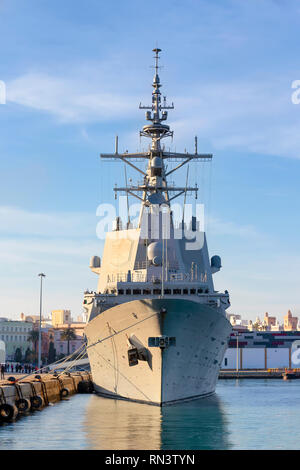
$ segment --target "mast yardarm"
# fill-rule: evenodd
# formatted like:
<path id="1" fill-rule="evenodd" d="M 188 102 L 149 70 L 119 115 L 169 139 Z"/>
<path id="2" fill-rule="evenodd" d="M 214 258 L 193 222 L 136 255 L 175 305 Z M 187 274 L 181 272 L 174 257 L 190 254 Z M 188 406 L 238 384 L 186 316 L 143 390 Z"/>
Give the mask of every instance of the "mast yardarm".
<path id="1" fill-rule="evenodd" d="M 162 104 L 161 99 L 161 93 L 160 91 L 161 85 L 158 71 L 161 48 L 153 48 L 155 63 L 154 67 L 155 71 L 152 85 L 153 89 L 152 94 L 152 106 L 144 106 L 140 103 L 139 108 L 146 110 L 145 117 L 150 123 L 144 126 L 140 132 L 140 136 L 151 138 L 152 142 L 148 152 L 128 153 L 119 154 L 117 145 L 115 154 L 101 154 L 101 158 L 105 159 L 118 161 L 120 160 L 127 164 L 144 176 L 144 183 L 139 185 L 134 185 L 123 187 L 115 187 L 113 191 L 118 192 L 122 191 L 139 199 L 144 205 L 147 200 L 149 195 L 156 193 L 164 193 L 166 202 L 169 203 L 179 196 L 187 192 L 194 192 L 197 196 L 198 187 L 182 187 L 168 186 L 166 177 L 176 171 L 184 165 L 191 161 L 208 161 L 212 159 L 212 154 L 198 154 L 196 145 L 194 154 L 186 153 L 177 153 L 169 151 L 165 151 L 161 146 L 160 140 L 167 137 L 173 137 L 173 133 L 168 125 L 164 123 L 167 120 L 168 114 L 167 110 L 174 109 L 174 104 L 167 105 L 165 96 Z M 175 160 L 180 163 L 174 168 L 168 172 L 165 172 L 164 159 Z M 149 159 L 148 168 L 146 172 L 141 169 L 133 163 L 144 159 Z M 169 193 L 173 193 L 170 198 Z M 138 194 L 142 193 L 142 197 Z"/>

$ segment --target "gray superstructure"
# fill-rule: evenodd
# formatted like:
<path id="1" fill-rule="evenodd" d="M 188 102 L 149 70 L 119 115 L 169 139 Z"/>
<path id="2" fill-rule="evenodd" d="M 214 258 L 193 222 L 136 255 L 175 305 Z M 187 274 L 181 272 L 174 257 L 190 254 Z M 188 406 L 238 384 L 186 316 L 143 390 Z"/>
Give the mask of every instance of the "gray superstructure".
<path id="1" fill-rule="evenodd" d="M 113 231 L 107 233 L 102 260 L 97 255 L 91 259 L 90 268 L 99 276 L 97 293 L 85 292 L 84 305 L 88 315 L 86 330 L 88 352 L 96 391 L 106 396 L 126 399 L 161 405 L 208 395 L 214 392 L 218 375 L 232 327 L 226 318 L 225 311 L 230 304 L 228 292 L 220 293 L 214 290 L 212 274 L 221 269 L 221 260 L 217 255 L 209 259 L 205 233 L 200 231 L 201 220 L 192 219 L 189 231 L 183 221 L 176 228 L 170 204 L 177 197 L 193 192 L 197 195 L 198 187 L 168 185 L 167 176 L 192 161 L 207 161 L 213 157 L 209 154 L 198 154 L 196 142 L 194 154 L 167 152 L 161 145 L 161 139 L 174 135 L 166 123 L 168 109 L 173 109 L 173 105 L 167 106 L 165 98 L 161 102 L 160 81 L 158 74 L 158 62 L 160 49 L 155 49 L 155 69 L 151 106 L 139 106 L 146 111 L 146 118 L 150 123 L 144 126 L 140 134 L 151 139 L 151 146 L 147 152 L 118 154 L 118 144 L 114 154 L 102 154 L 100 158 L 121 161 L 137 170 L 144 177 L 141 183 L 114 189 L 138 198 L 141 203 L 140 215 L 137 227 L 133 228 L 129 218 L 124 224 L 118 217 Z M 178 162 L 176 167 L 166 171 L 165 160 Z M 136 162 L 148 160 L 147 170 L 141 169 Z"/>

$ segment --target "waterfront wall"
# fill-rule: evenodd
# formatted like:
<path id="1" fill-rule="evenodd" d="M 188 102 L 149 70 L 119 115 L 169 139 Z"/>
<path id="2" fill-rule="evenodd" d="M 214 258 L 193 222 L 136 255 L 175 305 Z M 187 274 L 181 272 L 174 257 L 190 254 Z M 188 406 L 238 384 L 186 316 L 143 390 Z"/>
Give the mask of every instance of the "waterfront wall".
<path id="1" fill-rule="evenodd" d="M 252 370 L 286 368 L 299 368 L 299 364 L 293 362 L 292 353 L 291 348 L 263 348 L 228 348 L 226 352 L 221 366 L 221 370 L 237 369 L 237 361 L 239 370 Z"/>

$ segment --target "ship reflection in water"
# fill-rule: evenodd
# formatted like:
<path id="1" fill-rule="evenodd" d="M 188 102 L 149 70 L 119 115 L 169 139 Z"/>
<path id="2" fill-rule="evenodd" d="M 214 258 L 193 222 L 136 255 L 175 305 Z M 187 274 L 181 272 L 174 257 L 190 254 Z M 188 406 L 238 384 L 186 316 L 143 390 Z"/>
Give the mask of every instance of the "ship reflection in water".
<path id="1" fill-rule="evenodd" d="M 83 426 L 90 449 L 132 450 L 149 449 L 226 449 L 231 447 L 227 439 L 228 433 L 221 403 L 217 396 L 210 397 L 161 408 L 156 406 L 151 406 L 124 401 L 105 399 L 93 394 L 88 404 Z"/>
<path id="2" fill-rule="evenodd" d="M 300 450 L 300 380 L 285 381 L 276 379 L 243 379 L 219 381 L 216 395 L 211 397 L 161 408 L 154 406 L 137 404 L 130 402 L 105 399 L 95 395 L 79 394 L 56 404 L 18 419 L 13 423 L 0 425 L 0 450 L 24 449 L 28 450 L 45 449 L 60 449 L 71 450 L 76 449 L 133 450 L 138 449 L 163 450 L 234 449 L 263 449 Z"/>

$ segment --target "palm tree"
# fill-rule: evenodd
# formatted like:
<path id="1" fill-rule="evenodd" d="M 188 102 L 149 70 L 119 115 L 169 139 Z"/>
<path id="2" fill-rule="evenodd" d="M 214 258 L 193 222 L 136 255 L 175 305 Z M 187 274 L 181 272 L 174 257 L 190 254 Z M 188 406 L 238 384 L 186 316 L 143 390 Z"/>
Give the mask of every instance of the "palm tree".
<path id="1" fill-rule="evenodd" d="M 27 341 L 32 342 L 34 345 L 35 358 L 35 362 L 37 362 L 37 345 L 39 338 L 39 332 L 37 330 L 33 330 L 31 331 L 30 331 L 28 336 Z"/>
<path id="2" fill-rule="evenodd" d="M 64 330 L 61 334 L 60 339 L 63 341 L 67 341 L 68 348 L 67 353 L 69 356 L 70 352 L 69 348 L 70 344 L 70 341 L 75 340 L 77 339 L 76 334 L 73 328 L 69 327 L 68 328 Z"/>

